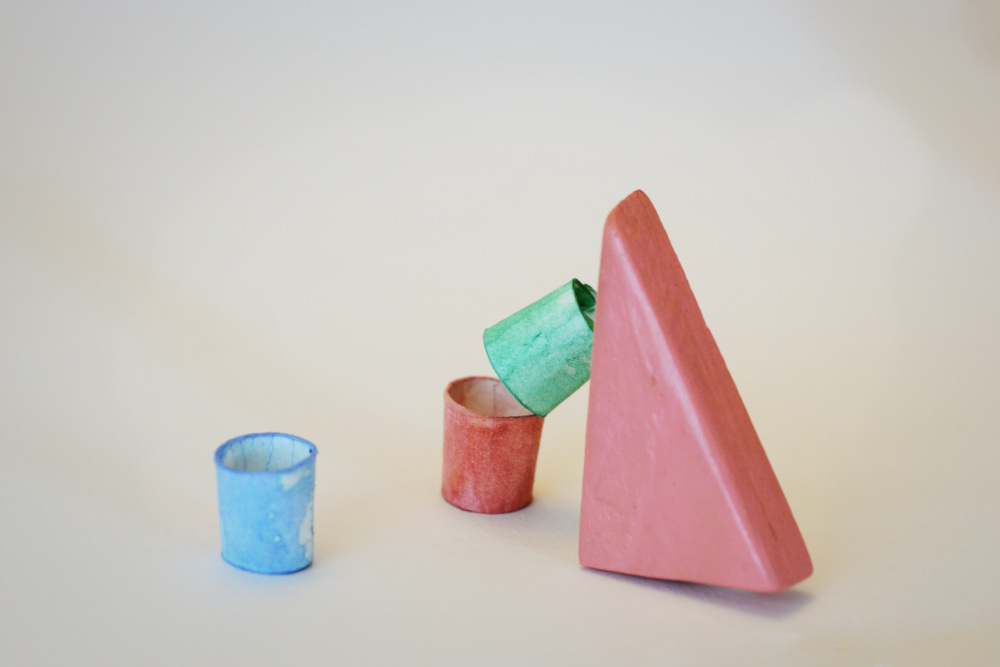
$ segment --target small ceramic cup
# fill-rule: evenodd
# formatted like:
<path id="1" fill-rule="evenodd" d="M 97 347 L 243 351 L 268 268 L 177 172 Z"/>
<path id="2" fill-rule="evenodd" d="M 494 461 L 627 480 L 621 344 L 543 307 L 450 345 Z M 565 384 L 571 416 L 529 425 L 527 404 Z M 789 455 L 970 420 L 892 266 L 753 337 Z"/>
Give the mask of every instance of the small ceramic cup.
<path id="1" fill-rule="evenodd" d="M 235 566 L 248 571 L 271 574 L 291 573 L 307 567 L 313 559 L 313 508 L 316 447 L 311 443 L 295 436 L 279 433 L 247 434 L 229 441 L 216 449 L 215 456 L 223 559 Z"/>
<path id="2" fill-rule="evenodd" d="M 593 338 L 593 320 L 596 303 L 596 291 L 591 287 L 574 279 L 486 330 L 483 339 L 488 358 L 499 378 L 522 405 L 538 416 L 545 416 L 589 379 Z"/>
<path id="3" fill-rule="evenodd" d="M 497 379 L 485 377 L 468 377 L 452 381 L 444 391 L 444 453 L 442 494 L 449 503 L 465 510 L 482 513 L 504 513 L 521 509 L 531 503 L 536 462 L 544 419 L 524 408 Z"/>

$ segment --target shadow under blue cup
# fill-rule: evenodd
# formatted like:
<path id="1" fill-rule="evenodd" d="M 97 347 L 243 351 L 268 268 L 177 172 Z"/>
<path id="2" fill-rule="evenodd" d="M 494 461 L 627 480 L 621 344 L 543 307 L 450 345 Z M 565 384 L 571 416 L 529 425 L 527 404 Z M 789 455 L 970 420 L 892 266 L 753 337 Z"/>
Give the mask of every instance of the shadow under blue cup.
<path id="1" fill-rule="evenodd" d="M 277 433 L 262 433 L 237 437 L 220 446 L 215 453 L 223 559 L 234 566 L 253 572 L 273 574 L 291 573 L 307 567 L 313 559 L 313 507 L 316 448 L 312 443 L 292 435 Z"/>

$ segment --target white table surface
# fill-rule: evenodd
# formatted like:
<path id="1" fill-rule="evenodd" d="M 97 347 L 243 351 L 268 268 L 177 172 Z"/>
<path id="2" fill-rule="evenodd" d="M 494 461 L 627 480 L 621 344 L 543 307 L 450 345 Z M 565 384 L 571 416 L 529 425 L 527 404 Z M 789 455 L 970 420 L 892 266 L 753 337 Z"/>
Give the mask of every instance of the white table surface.
<path id="1" fill-rule="evenodd" d="M 74 664 L 674 664 L 964 665 L 1000 663 L 1000 67 L 1000 4 L 991 1 L 857 3 L 767 0 L 754 3 L 138 3 L 6 2 L 0 10 L 0 664 Z M 482 329 L 573 277 L 596 284 L 603 220 L 614 204 L 639 187 L 656 204 L 810 548 L 816 573 L 786 593 L 770 597 L 581 569 L 576 555 L 587 393 L 580 391 L 547 418 L 532 506 L 509 516 L 480 516 L 458 511 L 440 499 L 441 391 L 453 377 L 491 373 L 480 340 Z M 297 575 L 273 577 L 241 572 L 220 560 L 212 452 L 229 437 L 263 429 L 297 433 L 318 445 L 315 565 Z"/>

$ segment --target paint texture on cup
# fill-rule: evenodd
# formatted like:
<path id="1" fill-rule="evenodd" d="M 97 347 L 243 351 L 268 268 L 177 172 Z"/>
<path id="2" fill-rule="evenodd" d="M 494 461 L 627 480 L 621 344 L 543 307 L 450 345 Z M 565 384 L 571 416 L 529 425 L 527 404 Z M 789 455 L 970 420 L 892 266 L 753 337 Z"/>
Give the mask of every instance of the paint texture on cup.
<path id="1" fill-rule="evenodd" d="M 591 351 L 593 342 L 593 318 L 597 295 L 593 288 L 574 279 L 542 298 L 485 330 L 483 339 L 487 355 L 499 378 L 518 401 L 535 415 L 545 416 L 586 382 L 590 376 Z"/>
<path id="2" fill-rule="evenodd" d="M 482 513 L 504 513 L 521 509 L 531 503 L 536 462 L 544 419 L 533 414 L 518 403 L 498 379 L 484 377 L 468 377 L 451 382 L 444 392 L 444 452 L 442 494 L 449 503 L 465 510 Z"/>
<path id="3" fill-rule="evenodd" d="M 295 572 L 309 566 L 313 557 L 313 507 L 316 448 L 312 443 L 292 435 L 277 433 L 249 434 L 232 439 L 218 448 L 215 453 L 223 559 L 237 567 L 254 572 L 276 574 Z"/>

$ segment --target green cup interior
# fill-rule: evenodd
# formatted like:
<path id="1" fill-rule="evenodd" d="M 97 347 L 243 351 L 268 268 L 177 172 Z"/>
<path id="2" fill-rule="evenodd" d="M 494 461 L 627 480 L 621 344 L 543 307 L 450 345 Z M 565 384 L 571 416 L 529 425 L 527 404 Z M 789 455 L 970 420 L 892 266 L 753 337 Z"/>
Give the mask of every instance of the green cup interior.
<path id="1" fill-rule="evenodd" d="M 578 307 L 588 326 L 592 331 L 594 327 L 593 321 L 596 307 L 596 292 L 592 286 L 583 283 L 577 279 L 573 279 L 572 283 L 574 294 Z"/>

